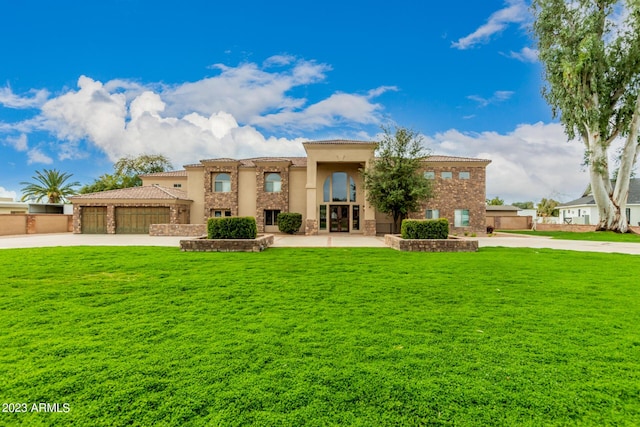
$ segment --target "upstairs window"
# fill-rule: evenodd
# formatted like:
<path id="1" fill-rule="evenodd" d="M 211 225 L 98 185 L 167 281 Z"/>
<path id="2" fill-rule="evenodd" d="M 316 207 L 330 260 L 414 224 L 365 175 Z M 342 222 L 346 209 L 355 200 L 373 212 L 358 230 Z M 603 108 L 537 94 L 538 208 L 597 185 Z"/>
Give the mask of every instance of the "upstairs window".
<path id="1" fill-rule="evenodd" d="M 231 192 L 231 176 L 227 173 L 220 173 L 215 176 L 214 183 L 214 192 Z"/>
<path id="2" fill-rule="evenodd" d="M 427 171 L 425 172 L 424 173 L 424 178 L 432 180 L 435 179 L 435 172 L 433 171 Z"/>
<path id="3" fill-rule="evenodd" d="M 328 177 L 326 179 L 323 186 L 323 202 L 356 202 L 356 198 L 357 188 L 354 179 L 345 172 L 334 172 Z"/>
<path id="4" fill-rule="evenodd" d="M 459 172 L 459 179 L 463 179 L 467 180 L 470 179 L 470 172 L 466 171 L 463 171 Z"/>
<path id="5" fill-rule="evenodd" d="M 441 178 L 444 179 L 451 179 L 452 177 L 452 172 L 448 171 L 449 172 L 441 172 Z"/>
<path id="6" fill-rule="evenodd" d="M 265 192 L 276 193 L 281 191 L 281 177 L 279 173 L 268 173 L 265 177 Z"/>

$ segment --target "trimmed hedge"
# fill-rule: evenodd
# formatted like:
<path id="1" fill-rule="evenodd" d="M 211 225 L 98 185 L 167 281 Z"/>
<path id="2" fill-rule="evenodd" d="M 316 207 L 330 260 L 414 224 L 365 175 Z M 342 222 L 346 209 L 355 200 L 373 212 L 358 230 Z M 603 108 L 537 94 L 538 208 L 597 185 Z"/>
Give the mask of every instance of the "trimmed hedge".
<path id="1" fill-rule="evenodd" d="M 285 212 L 283 213 L 279 213 L 277 217 L 278 228 L 280 232 L 291 234 L 296 233 L 300 228 L 302 224 L 302 214 L 298 213 Z"/>
<path id="2" fill-rule="evenodd" d="M 448 239 L 449 225 L 447 218 L 440 218 L 442 219 L 428 220 L 414 220 L 408 219 L 402 221 L 401 230 L 402 239 Z"/>
<path id="3" fill-rule="evenodd" d="M 257 236 L 257 225 L 254 217 L 223 217 L 221 218 L 209 218 L 207 225 L 207 239 L 255 239 Z"/>

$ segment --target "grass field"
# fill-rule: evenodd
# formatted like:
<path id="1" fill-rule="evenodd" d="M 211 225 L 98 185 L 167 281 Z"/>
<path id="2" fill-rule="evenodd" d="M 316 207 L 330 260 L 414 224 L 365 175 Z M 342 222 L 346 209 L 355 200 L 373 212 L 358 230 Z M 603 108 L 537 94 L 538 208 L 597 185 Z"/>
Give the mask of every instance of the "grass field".
<path id="1" fill-rule="evenodd" d="M 0 267 L 4 277 L 0 285 L 0 396 L 3 403 L 0 425 L 21 425 L 264 426 L 497 425 L 640 425 L 640 256 L 526 249 L 486 248 L 477 253 L 443 254 L 402 253 L 386 249 L 270 249 L 262 253 L 182 253 L 173 248 L 121 248 L 74 247 L 0 250 Z M 33 412 L 33 403 L 59 404 L 60 413 Z M 26 404 L 27 413 L 6 413 L 17 408 L 8 404 Z"/>
<path id="2" fill-rule="evenodd" d="M 640 243 L 640 235 L 632 233 L 626 233 L 622 234 L 609 231 L 593 232 L 573 232 L 551 231 L 531 231 L 533 230 L 520 231 L 500 230 L 500 232 L 516 234 L 523 234 L 535 236 L 548 236 L 555 239 L 570 240 L 597 241 L 615 242 L 634 243 Z"/>

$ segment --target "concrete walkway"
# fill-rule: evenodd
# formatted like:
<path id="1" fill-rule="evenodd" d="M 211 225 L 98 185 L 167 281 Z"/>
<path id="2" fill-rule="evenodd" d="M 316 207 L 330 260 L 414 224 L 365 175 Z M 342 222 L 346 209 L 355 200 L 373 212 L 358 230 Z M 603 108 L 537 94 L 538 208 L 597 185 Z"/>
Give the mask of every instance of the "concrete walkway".
<path id="1" fill-rule="evenodd" d="M 146 235 L 89 235 L 66 233 L 59 234 L 43 234 L 12 236 L 0 236 L 0 249 L 66 246 L 158 246 L 179 247 L 179 241 L 188 237 L 153 237 Z M 640 255 L 640 243 L 624 243 L 581 241 L 557 240 L 546 237 L 535 237 L 520 235 L 506 234 L 498 236 L 477 238 L 480 247 L 514 247 L 543 248 L 591 252 L 622 253 Z M 273 247 L 369 247 L 384 248 L 384 238 L 380 236 L 374 237 L 332 234 L 321 236 L 295 236 L 276 234 Z"/>

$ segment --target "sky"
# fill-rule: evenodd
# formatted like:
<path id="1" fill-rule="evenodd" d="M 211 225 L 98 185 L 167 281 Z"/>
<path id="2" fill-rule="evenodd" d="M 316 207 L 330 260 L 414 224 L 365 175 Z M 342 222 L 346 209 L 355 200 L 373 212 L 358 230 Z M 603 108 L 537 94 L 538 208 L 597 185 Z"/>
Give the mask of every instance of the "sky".
<path id="1" fill-rule="evenodd" d="M 550 197 L 563 202 L 579 197 L 588 183 L 581 141 L 569 141 L 541 95 L 543 76 L 530 31 L 532 18 L 526 0 L 498 0 L 438 2 L 409 0 L 271 1 L 237 0 L 233 2 L 141 0 L 79 1 L 0 1 L 3 11 L 0 23 L 0 197 L 20 198 L 23 181 L 31 181 L 37 170 L 54 169 L 74 174 L 72 179 L 84 185 L 113 170 L 113 163 L 121 157 L 144 154 L 164 154 L 176 169 L 211 157 L 304 156 L 301 141 L 332 139 L 376 140 L 383 125 L 406 127 L 419 132 L 431 154 L 484 158 L 493 161 L 487 168 L 487 198 L 500 197 L 507 202 L 534 201 Z"/>

